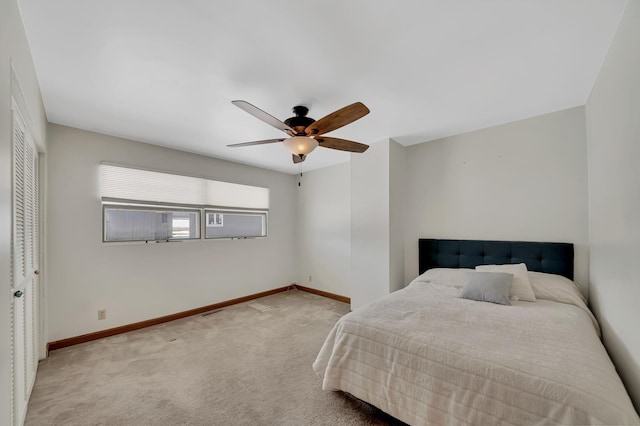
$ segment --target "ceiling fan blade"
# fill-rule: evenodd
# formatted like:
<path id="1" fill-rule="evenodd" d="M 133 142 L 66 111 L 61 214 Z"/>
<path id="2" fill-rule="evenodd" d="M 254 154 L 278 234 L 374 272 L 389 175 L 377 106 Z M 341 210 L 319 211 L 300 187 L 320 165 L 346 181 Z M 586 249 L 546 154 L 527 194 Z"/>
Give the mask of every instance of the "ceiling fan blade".
<path id="1" fill-rule="evenodd" d="M 366 106 L 360 102 L 357 102 L 340 109 L 314 122 L 305 129 L 306 134 L 310 136 L 320 135 L 335 130 L 360 118 L 366 115 L 370 112 Z"/>
<path id="2" fill-rule="evenodd" d="M 292 155 L 293 163 L 295 164 L 303 162 L 306 158 L 306 155 L 302 154 L 301 155 L 293 154 Z"/>
<path id="3" fill-rule="evenodd" d="M 368 145 L 348 140 L 330 137 L 321 136 L 316 138 L 320 146 L 333 149 L 351 152 L 360 153 L 365 152 L 369 147 Z"/>
<path id="4" fill-rule="evenodd" d="M 246 112 L 250 114 L 264 122 L 290 135 L 294 135 L 295 131 L 289 126 L 271 115 L 251 104 L 243 100 L 233 100 L 232 103 Z"/>
<path id="5" fill-rule="evenodd" d="M 279 139 L 272 139 L 255 141 L 240 143 L 227 145 L 227 147 L 238 147 L 256 145 L 273 143 L 285 141 L 285 138 L 281 138 Z"/>

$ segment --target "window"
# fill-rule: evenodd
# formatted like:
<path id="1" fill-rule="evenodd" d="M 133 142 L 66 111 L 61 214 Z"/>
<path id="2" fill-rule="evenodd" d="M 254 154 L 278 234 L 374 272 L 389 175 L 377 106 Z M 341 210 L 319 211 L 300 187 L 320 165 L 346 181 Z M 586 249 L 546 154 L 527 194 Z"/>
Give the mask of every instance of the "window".
<path id="1" fill-rule="evenodd" d="M 213 213 L 207 213 L 207 227 L 220 227 L 224 226 L 223 223 L 223 213 L 217 213 L 211 212 Z"/>
<path id="2" fill-rule="evenodd" d="M 101 193 L 103 208 L 103 242 L 158 241 L 173 241 L 207 239 L 267 237 L 267 215 L 269 204 L 269 189 L 265 188 L 218 181 L 202 178 L 130 168 L 101 163 Z"/>
<path id="3" fill-rule="evenodd" d="M 220 211 L 206 210 L 207 224 L 205 234 L 205 238 L 209 239 L 220 238 L 243 238 L 262 237 L 266 236 L 266 232 L 267 216 L 266 212 L 236 211 Z"/>
<path id="4" fill-rule="evenodd" d="M 106 204 L 103 206 L 104 226 L 103 242 L 144 241 L 160 241 L 200 239 L 200 227 L 199 223 L 200 211 L 196 210 L 167 209 L 150 207 Z"/>

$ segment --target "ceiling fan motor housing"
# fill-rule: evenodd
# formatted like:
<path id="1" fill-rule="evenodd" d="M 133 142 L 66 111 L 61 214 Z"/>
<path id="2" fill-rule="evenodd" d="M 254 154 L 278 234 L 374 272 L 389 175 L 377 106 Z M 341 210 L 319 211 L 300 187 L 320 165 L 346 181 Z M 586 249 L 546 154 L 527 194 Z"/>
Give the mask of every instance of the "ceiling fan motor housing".
<path id="1" fill-rule="evenodd" d="M 293 106 L 293 111 L 296 115 L 285 120 L 284 123 L 295 130 L 297 135 L 305 135 L 304 129 L 316 121 L 311 118 L 306 116 L 308 112 L 308 108 L 304 106 Z"/>

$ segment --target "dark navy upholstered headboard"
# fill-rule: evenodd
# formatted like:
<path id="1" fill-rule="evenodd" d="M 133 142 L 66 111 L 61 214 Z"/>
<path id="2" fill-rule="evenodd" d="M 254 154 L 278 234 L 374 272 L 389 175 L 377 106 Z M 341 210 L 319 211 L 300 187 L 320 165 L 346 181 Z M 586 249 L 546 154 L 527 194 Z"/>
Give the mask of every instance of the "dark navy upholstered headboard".
<path id="1" fill-rule="evenodd" d="M 485 264 L 508 264 L 525 263 L 528 270 L 533 271 L 551 273 L 561 275 L 573 280 L 574 272 L 574 248 L 572 243 L 529 242 L 513 241 L 456 240 L 445 239 L 419 239 L 419 270 L 420 274 L 431 268 L 473 268 L 478 265 Z"/>

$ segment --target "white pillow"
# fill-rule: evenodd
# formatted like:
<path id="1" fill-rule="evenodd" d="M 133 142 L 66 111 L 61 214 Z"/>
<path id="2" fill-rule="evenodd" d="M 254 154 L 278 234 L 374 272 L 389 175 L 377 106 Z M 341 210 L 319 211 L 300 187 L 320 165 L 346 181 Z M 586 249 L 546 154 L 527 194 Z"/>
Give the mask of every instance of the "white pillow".
<path id="1" fill-rule="evenodd" d="M 476 266 L 476 270 L 490 272 L 504 272 L 513 274 L 513 279 L 510 291 L 510 297 L 513 300 L 517 300 L 535 302 L 536 298 L 530 283 L 527 269 L 524 263 L 518 264 L 494 265 L 480 265 Z"/>

